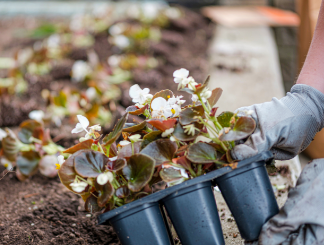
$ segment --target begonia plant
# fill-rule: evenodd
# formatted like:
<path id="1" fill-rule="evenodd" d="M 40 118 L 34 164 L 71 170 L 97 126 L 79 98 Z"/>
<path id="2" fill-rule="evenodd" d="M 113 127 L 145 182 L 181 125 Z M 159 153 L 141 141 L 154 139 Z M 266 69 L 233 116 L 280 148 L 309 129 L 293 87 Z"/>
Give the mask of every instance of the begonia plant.
<path id="1" fill-rule="evenodd" d="M 65 154 L 72 154 L 67 158 L 60 157 L 61 164 L 59 174 L 61 181 L 69 190 L 80 195 L 85 202 L 86 210 L 92 212 L 103 211 L 105 212 L 136 200 L 151 193 L 155 184 L 160 183 L 170 186 L 178 184 L 224 166 L 236 167 L 236 162 L 231 158 L 230 151 L 235 145 L 237 141 L 246 138 L 253 133 L 256 125 L 254 120 L 248 116 L 238 117 L 234 112 L 224 112 L 218 115 L 215 106 L 222 93 L 220 87 L 210 91 L 208 87 L 209 77 L 202 83 L 198 83 L 189 75 L 189 71 L 183 68 L 174 72 L 174 82 L 178 84 L 178 90 L 192 94 L 192 103 L 184 107 L 185 101 L 170 90 L 163 90 L 152 96 L 148 88 L 141 89 L 137 84 L 130 87 L 129 94 L 135 104 L 127 108 L 125 113 L 119 120 L 112 131 L 108 135 L 104 136 L 99 133 L 100 125 L 89 126 L 89 121 L 85 117 L 78 115 L 79 122 L 71 133 L 85 131 L 85 136 L 80 138 L 80 143 L 64 151 Z M 128 122 L 129 114 L 142 117 L 142 121 Z"/>

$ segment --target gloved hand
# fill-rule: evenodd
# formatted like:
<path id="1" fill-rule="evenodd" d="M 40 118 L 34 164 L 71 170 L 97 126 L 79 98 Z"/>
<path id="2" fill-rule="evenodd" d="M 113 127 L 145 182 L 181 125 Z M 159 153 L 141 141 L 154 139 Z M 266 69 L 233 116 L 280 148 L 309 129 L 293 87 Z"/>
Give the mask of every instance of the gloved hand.
<path id="1" fill-rule="evenodd" d="M 243 115 L 246 111 L 252 112 L 251 116 L 256 120 L 257 127 L 254 133 L 247 139 L 245 143 L 235 146 L 231 153 L 234 159 L 241 160 L 251 157 L 263 151 L 271 150 L 275 155 L 275 159 L 280 160 L 287 160 L 292 158 L 302 151 L 310 144 L 316 133 L 322 129 L 324 125 L 324 94 L 309 85 L 297 84 L 292 87 L 291 92 L 280 100 L 273 98 L 271 102 L 268 102 L 238 109 L 239 115 Z"/>
<path id="2" fill-rule="evenodd" d="M 251 243 L 245 243 L 252 245 L 324 245 L 324 209 L 322 206 L 324 202 L 324 159 L 316 159 L 304 168 L 299 179 L 298 178 L 297 186 L 289 191 L 288 200 L 278 214 L 269 220 L 263 227 L 258 241 Z"/>

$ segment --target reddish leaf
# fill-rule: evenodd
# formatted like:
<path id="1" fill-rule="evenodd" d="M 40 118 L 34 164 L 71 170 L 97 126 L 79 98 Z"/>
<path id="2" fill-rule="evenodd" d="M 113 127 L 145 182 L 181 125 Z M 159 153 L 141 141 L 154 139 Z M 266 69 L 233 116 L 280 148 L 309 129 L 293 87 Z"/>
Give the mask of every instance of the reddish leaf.
<path id="1" fill-rule="evenodd" d="M 177 121 L 178 120 L 174 119 L 171 118 L 166 120 L 158 119 L 153 119 L 147 120 L 147 122 L 157 129 L 163 132 L 168 129 L 173 128 Z"/>
<path id="2" fill-rule="evenodd" d="M 212 90 L 212 94 L 210 98 L 208 98 L 208 101 L 211 107 L 213 107 L 218 101 L 221 96 L 221 95 L 223 91 L 221 88 L 214 88 L 216 89 Z"/>
<path id="3" fill-rule="evenodd" d="M 72 154 L 80 150 L 89 149 L 91 149 L 91 147 L 94 141 L 93 139 L 88 139 L 73 146 L 64 151 L 63 153 L 67 153 Z"/>
<path id="4" fill-rule="evenodd" d="M 125 165 L 126 167 L 126 163 L 127 163 L 125 158 L 120 158 L 114 161 L 109 161 L 107 164 L 107 168 L 112 171 L 117 171 L 121 170 Z"/>
<path id="5" fill-rule="evenodd" d="M 135 133 L 133 132 L 139 131 L 145 128 L 146 126 L 146 121 L 144 121 L 138 124 L 127 124 L 126 122 L 124 129 L 123 127 L 122 132 Z"/>
<path id="6" fill-rule="evenodd" d="M 85 203 L 85 210 L 88 212 L 95 213 L 101 210 L 103 208 L 98 205 L 97 198 L 94 196 L 92 195 L 88 197 Z"/>
<path id="7" fill-rule="evenodd" d="M 115 191 L 112 185 L 109 181 L 104 185 L 99 185 L 95 180 L 94 184 L 97 192 L 98 192 L 98 196 L 97 203 L 99 207 L 105 207 L 105 206 L 110 200 L 112 198 Z"/>
<path id="8" fill-rule="evenodd" d="M 185 157 L 187 156 L 183 156 L 181 157 L 172 159 L 172 162 L 180 165 L 187 170 L 192 169 L 191 164 L 191 162 Z"/>
<path id="9" fill-rule="evenodd" d="M 128 145 L 122 147 L 118 154 L 118 158 L 125 158 L 127 159 L 133 155 L 132 152 L 132 144 L 128 144 Z M 139 153 L 141 148 L 141 142 L 135 142 L 134 145 L 134 154 Z"/>
<path id="10" fill-rule="evenodd" d="M 83 177 L 88 177 L 93 178 L 97 177 L 100 173 L 104 172 L 106 163 L 109 161 L 109 158 L 105 155 L 99 152 L 91 150 L 83 150 L 76 152 L 80 154 L 75 155 L 74 162 L 74 167 L 77 174 Z"/>
<path id="11" fill-rule="evenodd" d="M 140 115 L 144 113 L 147 108 L 148 110 L 149 106 L 148 104 L 143 107 L 139 109 L 135 106 L 131 106 L 127 108 L 126 107 L 126 112 L 129 112 L 129 114 L 134 115 Z"/>
<path id="12" fill-rule="evenodd" d="M 124 198 L 130 195 L 130 191 L 127 186 L 121 186 L 123 187 L 119 187 L 116 191 L 115 195 L 119 198 Z"/>
<path id="13" fill-rule="evenodd" d="M 199 120 L 194 117 L 198 116 L 203 117 L 204 115 L 204 109 L 202 105 L 198 105 L 200 106 L 191 107 L 187 108 L 180 112 L 179 118 L 179 122 L 183 125 L 187 125 L 197 121 Z"/>

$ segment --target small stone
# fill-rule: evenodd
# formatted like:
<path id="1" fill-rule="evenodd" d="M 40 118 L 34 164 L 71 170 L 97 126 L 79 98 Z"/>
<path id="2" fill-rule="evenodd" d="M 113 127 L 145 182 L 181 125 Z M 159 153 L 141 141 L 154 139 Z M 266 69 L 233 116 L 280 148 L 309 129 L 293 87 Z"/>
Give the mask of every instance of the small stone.
<path id="1" fill-rule="evenodd" d="M 70 226 L 75 227 L 77 225 L 74 223 Z"/>
<path id="2" fill-rule="evenodd" d="M 5 240 L 9 240 L 9 236 L 7 235 L 5 236 L 4 237 Z"/>
<path id="3" fill-rule="evenodd" d="M 91 214 L 86 214 L 86 217 L 91 217 Z"/>
<path id="4" fill-rule="evenodd" d="M 39 208 L 35 205 L 33 208 L 33 210 L 35 210 Z"/>
<path id="5" fill-rule="evenodd" d="M 32 223 L 31 222 L 31 226 L 34 226 L 36 224 Z"/>
<path id="6" fill-rule="evenodd" d="M 233 234 L 233 238 L 239 237 L 238 236 L 238 234 L 234 233 Z"/>
<path id="7" fill-rule="evenodd" d="M 69 235 L 70 238 L 75 238 L 75 234 L 71 233 Z"/>

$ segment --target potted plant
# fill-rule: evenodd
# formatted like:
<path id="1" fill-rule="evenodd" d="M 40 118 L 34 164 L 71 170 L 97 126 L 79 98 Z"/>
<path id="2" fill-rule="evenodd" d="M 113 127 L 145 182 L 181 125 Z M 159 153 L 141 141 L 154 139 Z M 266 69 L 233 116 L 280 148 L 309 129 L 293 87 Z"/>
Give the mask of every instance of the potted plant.
<path id="1" fill-rule="evenodd" d="M 79 194 L 85 201 L 86 210 L 93 212 L 104 212 L 99 218 L 99 223 L 111 223 L 123 244 L 136 244 L 144 236 L 148 236 L 145 227 L 151 226 L 149 244 L 168 244 L 170 236 L 158 203 L 164 205 L 181 241 L 185 244 L 224 244 L 221 227 L 212 190 L 212 180 L 222 175 L 230 173 L 237 168 L 252 163 L 248 161 L 236 162 L 231 158 L 230 151 L 235 145 L 236 141 L 247 137 L 255 130 L 255 121 L 248 116 L 239 117 L 231 112 L 224 112 L 217 116 L 215 105 L 223 91 L 219 88 L 210 91 L 207 86 L 209 79 L 198 85 L 185 69 L 174 71 L 174 80 L 178 85 L 178 90 L 192 94 L 192 104 L 183 107 L 184 101 L 180 95 L 176 97 L 171 90 L 163 90 L 154 95 L 149 94 L 149 89 L 141 89 L 137 84 L 131 87 L 129 93 L 135 105 L 127 108 L 125 114 L 117 123 L 113 131 L 104 137 L 99 132 L 101 128 L 97 125 L 89 127 L 89 121 L 84 116 L 78 115 L 79 122 L 71 133 L 87 132 L 78 144 L 64 151 L 65 154 L 71 154 L 60 167 L 59 174 L 62 183 L 73 192 Z M 145 116 L 145 120 L 137 122 L 127 122 L 128 114 Z M 152 194 L 153 191 L 162 180 L 169 188 Z M 264 154 L 250 160 L 265 161 Z M 157 220 L 156 227 L 152 223 L 153 212 Z M 124 221 L 130 219 L 136 221 Z M 154 230 L 159 232 L 155 235 Z M 123 140 L 119 141 L 121 135 Z"/>

